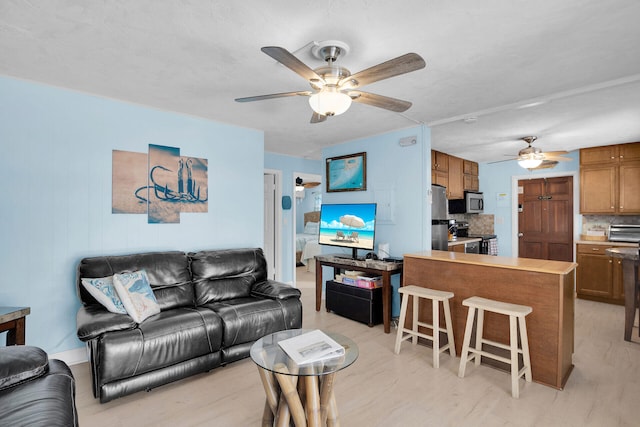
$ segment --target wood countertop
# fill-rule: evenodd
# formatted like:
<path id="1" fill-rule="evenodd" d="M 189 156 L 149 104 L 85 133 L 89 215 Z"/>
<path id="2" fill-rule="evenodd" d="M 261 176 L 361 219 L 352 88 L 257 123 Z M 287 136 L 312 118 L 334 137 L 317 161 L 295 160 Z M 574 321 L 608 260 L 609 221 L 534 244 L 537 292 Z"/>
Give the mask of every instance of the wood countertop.
<path id="1" fill-rule="evenodd" d="M 459 237 L 458 237 L 456 240 L 452 240 L 448 241 L 448 245 L 449 247 L 457 245 L 463 245 L 467 243 L 474 242 L 479 242 L 483 240 L 480 238 Z"/>
<path id="2" fill-rule="evenodd" d="M 624 242 L 608 241 L 594 241 L 582 240 L 578 240 L 574 243 L 578 244 L 601 245 L 605 246 L 628 247 L 636 247 L 639 246 L 635 243 Z"/>
<path id="3" fill-rule="evenodd" d="M 567 274 L 574 270 L 578 265 L 573 262 L 569 262 L 545 260 L 526 258 L 520 258 L 452 252 L 448 251 L 427 250 L 422 252 L 404 255 L 405 259 L 409 257 L 427 259 L 449 262 L 484 266 L 520 270 L 562 275 Z"/>

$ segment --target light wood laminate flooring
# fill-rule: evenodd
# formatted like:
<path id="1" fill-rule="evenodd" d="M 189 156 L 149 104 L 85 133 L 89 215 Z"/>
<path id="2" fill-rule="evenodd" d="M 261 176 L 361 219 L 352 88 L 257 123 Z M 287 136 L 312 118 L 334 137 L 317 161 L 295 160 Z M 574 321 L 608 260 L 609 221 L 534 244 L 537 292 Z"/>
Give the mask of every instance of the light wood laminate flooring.
<path id="1" fill-rule="evenodd" d="M 381 324 L 372 328 L 327 312 L 314 310 L 314 290 L 310 287 L 301 287 L 303 294 L 303 327 L 330 330 L 348 336 L 358 344 L 361 356 L 352 366 L 338 373 L 334 387 L 342 426 L 640 426 L 638 403 L 640 393 L 640 343 L 637 326 L 633 329 L 634 342 L 624 342 L 624 307 L 576 299 L 576 339 L 573 360 L 575 367 L 563 391 L 520 380 L 520 399 L 511 398 L 509 374 L 489 367 L 469 365 L 464 379 L 457 376 L 460 359 L 442 353 L 439 370 L 432 368 L 430 348 L 404 342 L 399 355 L 393 354 L 396 329 L 385 335 Z M 256 366 L 247 359 L 146 392 L 140 392 L 102 405 L 92 396 L 88 363 L 72 366 L 77 386 L 76 402 L 81 426 L 260 426 L 265 397 Z"/>

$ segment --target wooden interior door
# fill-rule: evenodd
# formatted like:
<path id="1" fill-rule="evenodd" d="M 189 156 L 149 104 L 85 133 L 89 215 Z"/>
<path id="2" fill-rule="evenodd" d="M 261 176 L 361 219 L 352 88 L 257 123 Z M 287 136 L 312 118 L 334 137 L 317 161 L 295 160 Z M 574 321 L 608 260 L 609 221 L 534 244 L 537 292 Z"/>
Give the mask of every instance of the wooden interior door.
<path id="1" fill-rule="evenodd" d="M 518 228 L 519 234 L 519 257 L 565 261 L 573 261 L 573 178 L 569 177 L 545 178 L 518 181 L 518 185 L 522 190 L 519 195 Z"/>

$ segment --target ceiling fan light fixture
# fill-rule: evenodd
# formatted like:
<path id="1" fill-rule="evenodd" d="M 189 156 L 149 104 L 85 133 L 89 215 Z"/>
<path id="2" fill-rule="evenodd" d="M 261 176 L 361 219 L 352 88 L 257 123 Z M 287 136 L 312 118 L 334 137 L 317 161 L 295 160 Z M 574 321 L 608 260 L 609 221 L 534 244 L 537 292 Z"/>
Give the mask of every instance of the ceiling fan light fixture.
<path id="1" fill-rule="evenodd" d="M 537 158 L 532 154 L 527 157 L 523 158 L 520 158 L 518 161 L 519 166 L 526 169 L 532 169 L 538 167 L 544 161 L 541 159 Z"/>
<path id="2" fill-rule="evenodd" d="M 351 105 L 352 101 L 351 97 L 344 93 L 338 91 L 333 88 L 324 88 L 323 90 L 313 95 L 309 99 L 309 104 L 314 111 L 320 115 L 329 116 L 339 115 L 347 111 Z"/>

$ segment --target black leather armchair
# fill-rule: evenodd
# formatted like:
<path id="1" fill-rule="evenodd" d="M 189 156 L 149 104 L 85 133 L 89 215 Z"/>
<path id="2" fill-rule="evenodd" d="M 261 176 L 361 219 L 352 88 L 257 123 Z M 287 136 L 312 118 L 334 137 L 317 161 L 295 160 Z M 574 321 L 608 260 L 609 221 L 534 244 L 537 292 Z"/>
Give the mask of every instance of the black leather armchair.
<path id="1" fill-rule="evenodd" d="M 0 347 L 0 425 L 7 426 L 44 426 L 51 427 L 60 426 L 69 427 L 78 425 L 78 420 L 75 403 L 75 381 L 69 368 L 64 362 L 55 359 L 49 360 L 47 354 L 40 348 L 29 346 Z"/>

